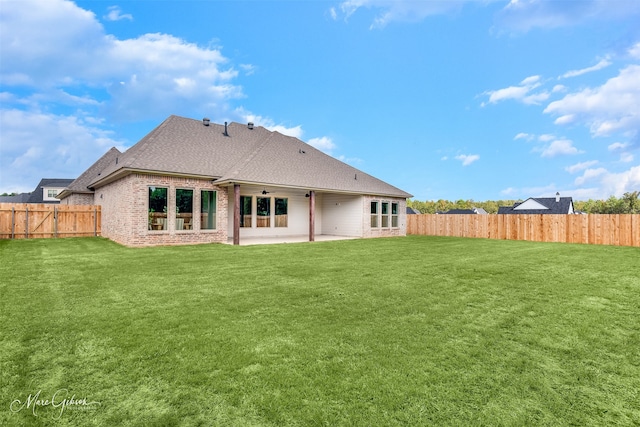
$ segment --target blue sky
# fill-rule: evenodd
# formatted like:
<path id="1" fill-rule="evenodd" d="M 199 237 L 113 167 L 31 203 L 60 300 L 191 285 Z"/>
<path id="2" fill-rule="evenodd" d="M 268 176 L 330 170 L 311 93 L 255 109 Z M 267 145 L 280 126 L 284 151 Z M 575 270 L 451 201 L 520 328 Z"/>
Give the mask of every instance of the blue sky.
<path id="1" fill-rule="evenodd" d="M 640 2 L 635 0 L 406 1 L 402 0 L 294 1 L 132 1 L 0 0 L 0 192 L 31 191 L 41 178 L 75 178 L 114 145 L 124 151 L 172 114 L 217 122 L 252 122 L 299 138 L 348 163 L 410 193 L 418 200 L 472 200 L 521 199 L 559 193 L 579 200 L 605 198 L 640 189 Z"/>

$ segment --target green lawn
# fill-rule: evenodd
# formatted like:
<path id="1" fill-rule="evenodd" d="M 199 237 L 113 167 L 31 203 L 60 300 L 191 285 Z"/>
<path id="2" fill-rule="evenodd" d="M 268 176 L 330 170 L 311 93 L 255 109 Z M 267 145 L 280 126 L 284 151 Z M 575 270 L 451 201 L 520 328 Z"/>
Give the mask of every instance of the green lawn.
<path id="1" fill-rule="evenodd" d="M 267 426 L 570 425 L 640 425 L 640 249 L 634 248 L 412 236 L 397 238 L 238 247 L 219 245 L 130 249 L 100 238 L 0 241 L 0 425 L 154 426 L 191 425 Z"/>

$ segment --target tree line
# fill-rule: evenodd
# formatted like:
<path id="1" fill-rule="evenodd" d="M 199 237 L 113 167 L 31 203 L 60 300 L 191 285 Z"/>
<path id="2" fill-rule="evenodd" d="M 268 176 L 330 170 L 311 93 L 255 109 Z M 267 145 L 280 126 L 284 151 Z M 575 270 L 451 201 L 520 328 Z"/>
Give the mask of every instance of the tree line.
<path id="1" fill-rule="evenodd" d="M 574 210 L 590 214 L 640 214 L 640 191 L 625 192 L 622 197 L 618 198 L 612 196 L 605 200 L 596 200 L 590 199 L 586 201 L 574 201 Z M 454 209 L 462 209 L 483 208 L 488 214 L 493 214 L 497 213 L 500 206 L 513 206 L 513 204 L 523 200 L 500 200 L 479 202 L 472 200 L 464 200 L 450 201 L 446 200 L 430 201 L 421 201 L 409 199 L 407 202 L 407 206 L 415 209 L 424 214 L 433 214 L 441 212 L 445 212 Z"/>

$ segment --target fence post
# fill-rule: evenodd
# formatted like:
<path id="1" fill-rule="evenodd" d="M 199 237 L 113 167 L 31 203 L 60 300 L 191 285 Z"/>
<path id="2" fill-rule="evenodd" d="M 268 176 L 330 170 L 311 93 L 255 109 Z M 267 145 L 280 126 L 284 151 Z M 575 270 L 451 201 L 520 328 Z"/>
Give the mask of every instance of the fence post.
<path id="1" fill-rule="evenodd" d="M 94 207 L 94 237 L 97 237 L 97 207 Z"/>
<path id="2" fill-rule="evenodd" d="M 58 221 L 57 214 L 57 208 L 58 207 L 54 206 L 54 238 L 57 238 L 57 219 Z"/>
<path id="3" fill-rule="evenodd" d="M 11 228 L 11 239 L 15 239 L 15 207 L 12 207 L 12 211 Z"/>

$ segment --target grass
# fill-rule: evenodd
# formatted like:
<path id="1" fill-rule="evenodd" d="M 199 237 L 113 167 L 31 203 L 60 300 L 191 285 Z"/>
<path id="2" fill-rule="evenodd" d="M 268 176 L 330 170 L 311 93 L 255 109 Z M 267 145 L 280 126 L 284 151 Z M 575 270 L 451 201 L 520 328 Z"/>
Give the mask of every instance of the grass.
<path id="1" fill-rule="evenodd" d="M 129 249 L 100 238 L 0 241 L 0 425 L 136 426 L 209 425 L 247 426 L 588 425 L 640 425 L 640 251 L 636 248 L 410 236 L 398 238 L 239 247 L 215 245 Z M 40 390 L 41 405 L 19 406 Z M 72 396 L 99 404 L 59 404 Z M 60 389 L 56 403 L 47 402 Z"/>

